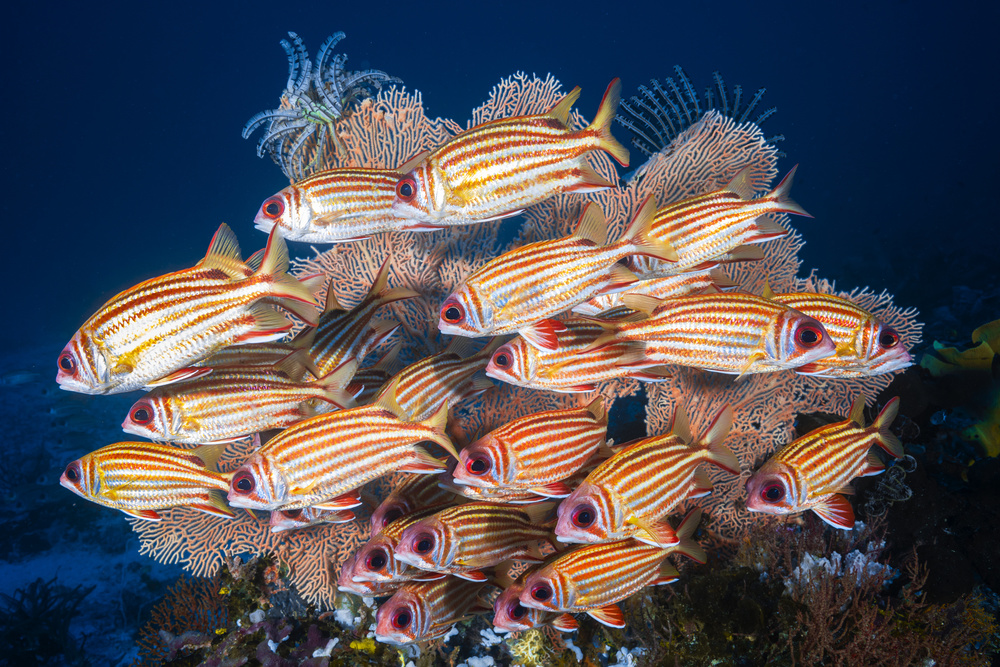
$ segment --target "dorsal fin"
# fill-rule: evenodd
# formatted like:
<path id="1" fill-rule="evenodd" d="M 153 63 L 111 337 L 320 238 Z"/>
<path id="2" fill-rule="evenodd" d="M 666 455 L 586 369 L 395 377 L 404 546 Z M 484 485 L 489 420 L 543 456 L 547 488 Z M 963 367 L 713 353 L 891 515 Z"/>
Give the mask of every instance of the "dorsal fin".
<path id="1" fill-rule="evenodd" d="M 575 104 L 579 97 L 582 89 L 578 86 L 574 88 L 553 106 L 549 110 L 545 115 L 555 118 L 565 125 L 569 126 L 569 114 L 573 105 Z"/>
<path id="2" fill-rule="evenodd" d="M 678 406 L 674 414 L 671 430 L 671 434 L 676 436 L 686 443 L 691 443 L 693 440 L 689 419 L 685 409 L 681 406 Z"/>
<path id="3" fill-rule="evenodd" d="M 864 394 L 859 394 L 854 400 L 852 404 L 848 419 L 860 428 L 864 428 L 865 426 L 864 412 L 866 400 Z"/>
<path id="4" fill-rule="evenodd" d="M 750 177 L 753 166 L 749 164 L 737 173 L 729 183 L 725 186 L 724 191 L 732 192 L 738 195 L 741 199 L 748 200 L 752 199 L 755 193 Z"/>
<path id="5" fill-rule="evenodd" d="M 765 280 L 762 292 L 762 297 L 766 299 L 771 300 L 776 296 L 771 287 L 768 280 Z"/>
<path id="6" fill-rule="evenodd" d="M 573 234 L 577 238 L 591 242 L 598 246 L 602 246 L 606 243 L 607 237 L 607 228 L 605 215 L 601 207 L 596 202 L 588 202 L 585 206 L 577 226 Z"/>
<path id="7" fill-rule="evenodd" d="M 222 270 L 231 278 L 235 280 L 244 279 L 247 275 L 246 266 L 242 261 L 240 248 L 236 236 L 228 225 L 222 223 L 214 235 L 204 258 L 199 262 L 199 266 Z"/>
<path id="8" fill-rule="evenodd" d="M 637 294 L 626 294 L 621 297 L 622 304 L 631 309 L 647 315 L 651 315 L 657 307 L 661 306 L 662 300 L 652 296 Z"/>

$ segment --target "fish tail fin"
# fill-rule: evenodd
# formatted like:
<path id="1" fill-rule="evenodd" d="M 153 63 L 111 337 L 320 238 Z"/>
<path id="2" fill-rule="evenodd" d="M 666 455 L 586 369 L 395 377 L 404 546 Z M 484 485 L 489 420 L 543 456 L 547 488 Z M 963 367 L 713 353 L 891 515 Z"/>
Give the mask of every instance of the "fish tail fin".
<path id="1" fill-rule="evenodd" d="M 604 150 L 617 162 L 624 167 L 629 167 L 629 150 L 618 141 L 611 133 L 611 124 L 615 117 L 621 98 L 621 81 L 617 77 L 610 82 L 603 97 L 594 120 L 586 130 L 598 136 L 600 149 Z"/>
<path id="2" fill-rule="evenodd" d="M 685 515 L 675 532 L 679 541 L 678 545 L 673 549 L 677 552 L 700 564 L 707 562 L 707 555 L 701 545 L 696 542 L 693 537 L 702 517 L 702 511 L 700 507 L 696 507 Z"/>
<path id="3" fill-rule="evenodd" d="M 657 208 L 654 195 L 649 195 L 643 202 L 624 233 L 622 239 L 618 242 L 631 246 L 629 254 L 638 254 L 648 256 L 661 261 L 676 262 L 679 258 L 676 251 L 668 239 L 656 239 L 650 237 L 651 227 L 654 220 Z"/>
<path id="4" fill-rule="evenodd" d="M 895 458 L 899 459 L 904 456 L 904 451 L 902 443 L 896 435 L 890 431 L 890 426 L 897 417 L 899 408 L 899 397 L 894 397 L 885 406 L 879 414 L 874 423 L 874 425 L 878 432 L 878 444 L 882 449 Z"/>
<path id="5" fill-rule="evenodd" d="M 781 211 L 811 218 L 813 217 L 807 212 L 796 202 L 790 198 L 790 191 L 798 165 L 796 164 L 782 180 L 775 189 L 768 193 L 767 197 L 774 200 L 780 207 Z"/>
<path id="6" fill-rule="evenodd" d="M 740 475 L 740 464 L 738 459 L 731 449 L 724 442 L 728 436 L 733 420 L 733 409 L 727 405 L 718 414 L 701 439 L 701 444 L 707 449 L 709 461 L 729 472 L 736 475 Z"/>
<path id="7" fill-rule="evenodd" d="M 255 278 L 268 278 L 271 283 L 271 296 L 281 300 L 281 305 L 286 307 L 298 317 L 311 326 L 317 326 L 319 310 L 318 292 L 322 289 L 323 277 L 312 276 L 301 282 L 287 273 L 289 266 L 289 257 L 285 240 L 272 230 L 267 243 L 260 267 L 254 275 Z M 305 304 L 308 308 L 295 305 L 295 302 Z"/>

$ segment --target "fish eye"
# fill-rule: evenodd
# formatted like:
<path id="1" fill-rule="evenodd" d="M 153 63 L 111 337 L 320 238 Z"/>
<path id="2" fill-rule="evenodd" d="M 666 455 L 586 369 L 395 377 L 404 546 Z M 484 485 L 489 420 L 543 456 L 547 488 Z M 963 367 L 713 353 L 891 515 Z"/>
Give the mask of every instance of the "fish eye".
<path id="1" fill-rule="evenodd" d="M 493 355 L 493 362 L 495 366 L 502 369 L 506 369 L 512 367 L 512 355 L 505 349 L 500 349 Z"/>
<path id="2" fill-rule="evenodd" d="M 879 336 L 879 343 L 883 348 L 890 349 L 895 347 L 900 341 L 899 335 L 891 328 L 885 326 Z"/>
<path id="3" fill-rule="evenodd" d="M 74 374 L 76 370 L 76 361 L 70 353 L 65 352 L 60 355 L 57 362 L 59 368 L 66 373 Z"/>
<path id="4" fill-rule="evenodd" d="M 526 609 L 519 603 L 521 602 L 515 600 L 508 608 L 508 614 L 511 619 L 518 620 L 523 618 L 526 613 Z"/>
<path id="5" fill-rule="evenodd" d="M 281 216 L 284 211 L 284 203 L 281 197 L 273 196 L 264 201 L 262 207 L 262 211 L 265 216 L 273 220 Z"/>
<path id="6" fill-rule="evenodd" d="M 69 481 L 74 483 L 80 480 L 81 476 L 78 463 L 74 462 L 67 466 L 64 474 Z"/>
<path id="7" fill-rule="evenodd" d="M 822 341 L 822 332 L 815 326 L 806 324 L 798 328 L 795 334 L 795 338 L 798 343 L 804 347 L 810 348 L 814 347 Z"/>
<path id="8" fill-rule="evenodd" d="M 433 536 L 427 533 L 422 533 L 415 538 L 413 542 L 413 547 L 415 552 L 422 555 L 428 554 L 434 548 L 434 540 Z"/>
<path id="9" fill-rule="evenodd" d="M 240 473 L 233 478 L 232 486 L 233 490 L 243 494 L 248 494 L 254 491 L 255 485 L 253 476 L 249 473 L 244 471 Z"/>
<path id="10" fill-rule="evenodd" d="M 782 499 L 785 494 L 784 488 L 779 484 L 773 483 L 763 488 L 760 495 L 763 500 L 767 502 L 776 502 Z"/>
<path id="11" fill-rule="evenodd" d="M 586 528 L 592 525 L 596 518 L 596 513 L 593 507 L 588 504 L 581 504 L 575 508 L 571 516 L 571 520 L 574 525 L 580 528 Z"/>
<path id="12" fill-rule="evenodd" d="M 130 418 L 135 424 L 142 425 L 147 425 L 153 420 L 153 413 L 151 405 L 146 401 L 141 401 L 133 408 L 130 414 Z"/>
<path id="13" fill-rule="evenodd" d="M 473 475 L 481 475 L 487 472 L 491 467 L 491 463 L 489 459 L 483 455 L 479 455 L 479 456 L 469 459 L 466 464 L 466 470 Z"/>
<path id="14" fill-rule="evenodd" d="M 396 194 L 398 198 L 404 201 L 410 201 L 414 198 L 416 190 L 415 185 L 415 180 L 410 176 L 405 176 L 396 184 Z"/>
<path id="15" fill-rule="evenodd" d="M 393 627 L 398 630 L 402 630 L 406 628 L 410 625 L 412 618 L 408 610 L 401 610 L 392 616 L 391 622 Z"/>
<path id="16" fill-rule="evenodd" d="M 390 523 L 402 517 L 404 512 L 398 508 L 392 508 L 385 513 L 382 520 L 382 526 L 383 528 Z"/>
<path id="17" fill-rule="evenodd" d="M 365 564 L 368 570 L 373 571 L 378 571 L 385 567 L 388 561 L 387 556 L 384 551 L 380 549 L 376 549 L 371 552 L 366 559 Z"/>
<path id="18" fill-rule="evenodd" d="M 465 316 L 464 308 L 457 301 L 448 301 L 442 306 L 441 315 L 441 319 L 450 324 L 456 324 L 462 321 Z"/>
<path id="19" fill-rule="evenodd" d="M 539 601 L 544 601 L 549 600 L 552 596 L 552 590 L 546 584 L 537 584 L 532 588 L 531 593 L 532 598 Z"/>
<path id="20" fill-rule="evenodd" d="M 284 516 L 291 519 L 295 519 L 299 517 L 302 512 L 302 508 L 295 508 L 297 509 L 281 510 L 280 509 L 280 513 Z"/>

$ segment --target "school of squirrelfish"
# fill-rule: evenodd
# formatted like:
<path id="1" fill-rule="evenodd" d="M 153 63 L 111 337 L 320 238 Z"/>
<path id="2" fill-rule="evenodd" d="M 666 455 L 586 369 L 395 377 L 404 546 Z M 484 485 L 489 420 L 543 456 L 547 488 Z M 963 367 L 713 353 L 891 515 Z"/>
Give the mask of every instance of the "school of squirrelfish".
<path id="1" fill-rule="evenodd" d="M 408 285 L 388 287 L 389 263 L 382 264 L 368 294 L 355 308 L 343 308 L 324 275 L 291 276 L 285 239 L 327 243 L 356 240 L 390 231 L 425 231 L 506 218 L 564 192 L 580 196 L 616 187 L 587 164 L 587 153 L 601 150 L 626 167 L 630 152 L 610 134 L 622 87 L 616 78 L 608 88 L 591 125 L 574 131 L 569 113 L 581 90 L 574 88 L 547 112 L 480 123 L 393 169 L 338 168 L 314 174 L 263 200 L 253 224 L 269 233 L 265 249 L 244 262 L 231 229 L 220 226 L 204 258 L 191 268 L 148 280 L 115 296 L 79 327 L 57 359 L 57 383 L 66 390 L 96 395 L 146 389 L 121 425 L 126 432 L 161 442 L 112 443 L 68 464 L 59 483 L 86 499 L 148 521 L 160 521 L 159 510 L 182 505 L 227 518 L 242 510 L 270 511 L 272 531 L 290 531 L 321 523 L 357 521 L 359 507 L 371 512 L 371 540 L 340 565 L 339 590 L 367 596 L 392 596 L 378 608 L 375 638 L 398 645 L 438 637 L 471 614 L 493 614 L 497 630 L 514 631 L 546 625 L 571 633 L 584 613 L 613 628 L 625 625 L 618 603 L 645 587 L 673 583 L 680 575 L 667 558 L 673 552 L 703 563 L 707 555 L 694 539 L 702 511 L 693 508 L 677 526 L 669 518 L 685 501 L 712 493 L 704 463 L 738 477 L 742 464 L 726 444 L 735 408 L 724 407 L 704 432 L 694 434 L 682 409 L 668 432 L 615 446 L 606 440 L 610 419 L 602 396 L 582 399 L 577 407 L 528 415 L 491 430 L 461 448 L 449 426 L 449 409 L 494 387 L 491 379 L 543 391 L 591 393 L 601 383 L 625 378 L 664 383 L 682 366 L 738 376 L 791 370 L 832 379 L 889 373 L 912 363 L 898 333 L 849 299 L 823 294 L 750 294 L 737 290 L 717 266 L 757 258 L 753 245 L 789 233 L 767 214 L 809 214 L 789 197 L 795 168 L 769 193 L 756 197 L 745 167 L 725 187 L 659 207 L 651 194 L 638 205 L 621 237 L 609 243 L 604 210 L 587 202 L 572 235 L 515 247 L 472 272 L 439 306 L 439 330 L 456 336 L 445 349 L 391 374 L 398 346 L 373 367 L 360 366 L 400 325 L 373 317 L 381 306 L 418 296 Z M 848 419 L 790 442 L 746 482 L 748 509 L 776 515 L 812 511 L 837 528 L 851 528 L 850 480 L 886 469 L 874 446 L 899 459 L 903 446 L 888 429 L 897 413 L 896 398 L 866 427 L 860 395 Z M 255 437 L 255 448 L 232 473 L 217 472 L 217 460 L 228 442 Z M 379 505 L 360 489 L 382 475 L 409 474 Z M 514 579 L 512 560 L 529 567 Z"/>

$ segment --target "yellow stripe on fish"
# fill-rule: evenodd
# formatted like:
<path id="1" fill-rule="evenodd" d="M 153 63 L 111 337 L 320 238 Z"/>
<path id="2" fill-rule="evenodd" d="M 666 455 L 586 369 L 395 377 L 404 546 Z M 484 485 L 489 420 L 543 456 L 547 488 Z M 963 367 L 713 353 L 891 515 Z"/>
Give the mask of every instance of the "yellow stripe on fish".
<path id="1" fill-rule="evenodd" d="M 554 332 L 563 326 L 550 318 L 603 292 L 619 290 L 637 281 L 636 276 L 618 262 L 626 256 L 638 253 L 653 254 L 668 261 L 674 255 L 669 246 L 650 243 L 646 235 L 656 203 L 649 197 L 643 203 L 619 241 L 606 246 L 606 220 L 598 204 L 587 203 L 574 234 L 563 238 L 532 243 L 512 250 L 492 260 L 464 280 L 460 288 L 445 300 L 440 311 L 439 329 L 444 333 L 473 337 L 518 331 L 534 345 L 555 350 Z"/>
<path id="2" fill-rule="evenodd" d="M 718 268 L 713 268 L 640 280 L 620 292 L 599 295 L 573 307 L 572 312 L 587 316 L 604 316 L 609 311 L 614 311 L 625 307 L 621 299 L 627 294 L 636 294 L 664 300 L 700 293 L 713 289 L 724 290 L 736 287 Z"/>
<path id="3" fill-rule="evenodd" d="M 629 152 L 611 134 L 610 129 L 620 98 L 621 81 L 616 78 L 609 85 L 592 124 L 579 132 L 572 131 L 568 122 L 570 110 L 581 90 L 576 87 L 545 114 L 513 117 L 491 121 L 472 128 L 454 137 L 432 152 L 398 181 L 392 210 L 396 216 L 437 226 L 473 223 L 512 216 L 531 206 L 562 192 L 595 192 L 616 186 L 596 173 L 585 161 L 585 154 L 596 149 L 606 151 L 623 166 L 628 166 Z"/>
<path id="4" fill-rule="evenodd" d="M 229 488 L 229 476 L 210 470 L 222 452 L 222 447 L 217 445 L 200 447 L 194 450 L 185 450 L 166 444 L 139 442 L 120 442 L 101 448 L 69 464 L 60 478 L 60 485 L 88 500 L 123 512 L 137 518 L 156 521 L 161 519 L 155 510 L 178 506 L 191 507 L 210 514 L 232 518 L 234 514 L 225 503 L 224 494 Z"/>
<path id="5" fill-rule="evenodd" d="M 875 475 L 885 471 L 885 466 L 871 447 L 877 445 L 893 458 L 901 458 L 904 454 L 901 442 L 889 429 L 898 414 L 899 397 L 891 399 L 870 426 L 864 426 L 864 397 L 859 395 L 855 400 L 848 419 L 813 431 L 793 441 L 774 454 L 747 482 L 747 506 L 748 510 L 774 514 L 789 514 L 811 509 L 826 522 L 837 528 L 849 529 L 854 526 L 854 512 L 844 494 L 854 493 L 849 484 L 854 478 Z"/>

